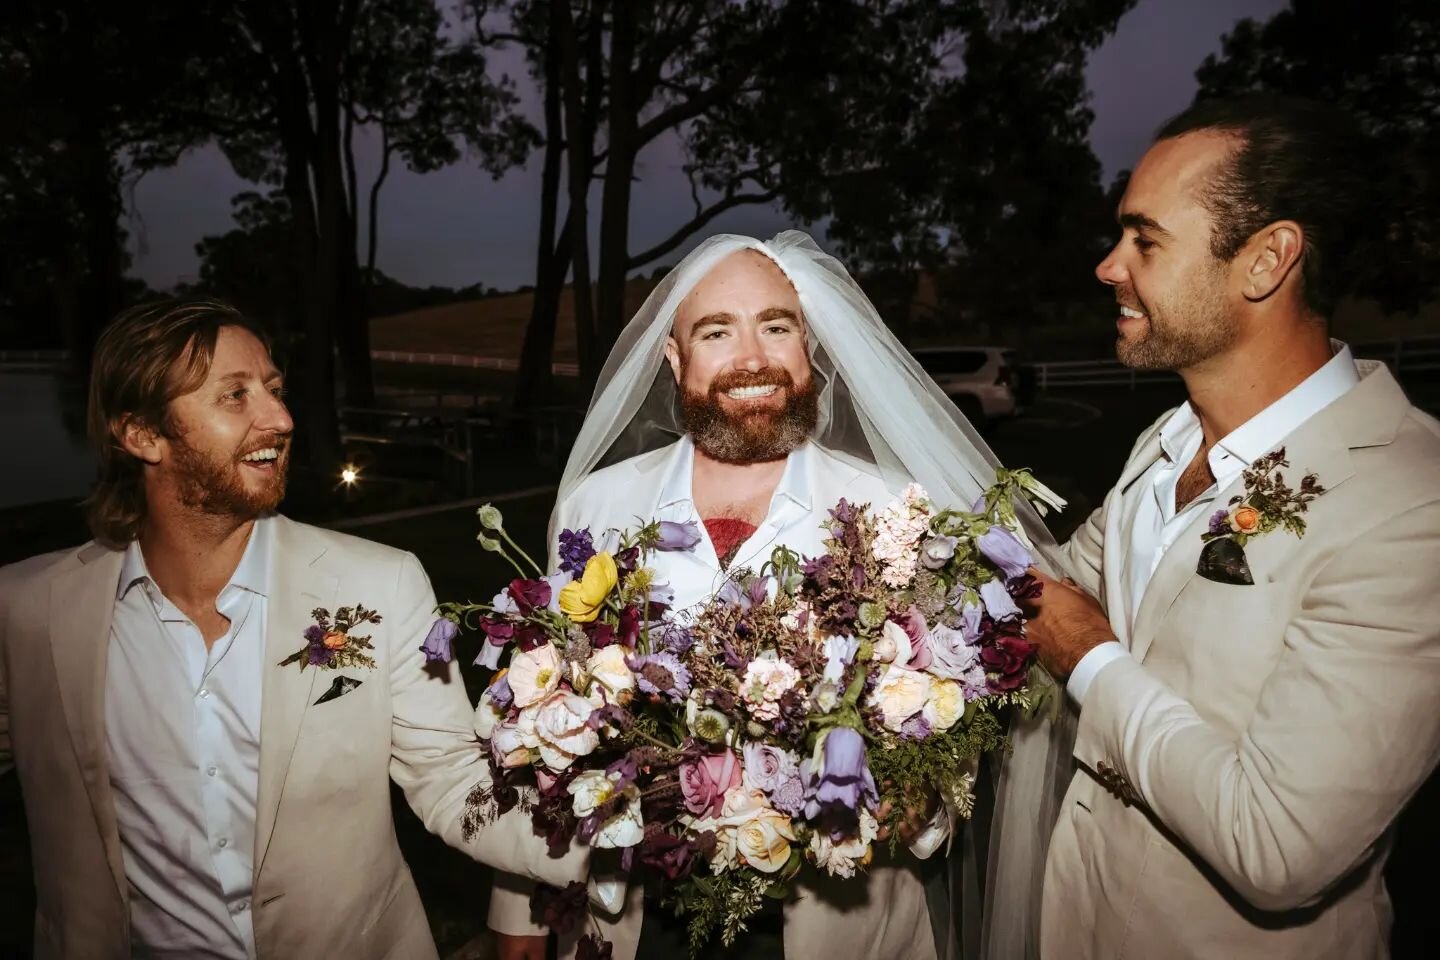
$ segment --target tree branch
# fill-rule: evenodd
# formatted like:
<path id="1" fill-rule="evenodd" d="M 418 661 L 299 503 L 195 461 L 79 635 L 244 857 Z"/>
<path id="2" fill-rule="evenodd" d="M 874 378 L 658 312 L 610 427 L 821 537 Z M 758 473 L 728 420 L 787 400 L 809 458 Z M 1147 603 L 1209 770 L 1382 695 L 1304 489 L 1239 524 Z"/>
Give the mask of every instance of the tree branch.
<path id="1" fill-rule="evenodd" d="M 642 147 L 666 131 L 703 114 L 712 107 L 732 96 L 743 87 L 747 72 L 737 69 L 727 74 L 710 87 L 695 93 L 688 98 L 662 111 L 641 125 L 637 132 L 637 148 Z"/>
<path id="2" fill-rule="evenodd" d="M 627 260 L 627 271 L 636 269 L 675 250 L 688 238 L 724 212 L 739 206 L 771 202 L 780 195 L 777 189 L 758 194 L 737 194 L 728 196 L 700 213 L 661 242 Z"/>

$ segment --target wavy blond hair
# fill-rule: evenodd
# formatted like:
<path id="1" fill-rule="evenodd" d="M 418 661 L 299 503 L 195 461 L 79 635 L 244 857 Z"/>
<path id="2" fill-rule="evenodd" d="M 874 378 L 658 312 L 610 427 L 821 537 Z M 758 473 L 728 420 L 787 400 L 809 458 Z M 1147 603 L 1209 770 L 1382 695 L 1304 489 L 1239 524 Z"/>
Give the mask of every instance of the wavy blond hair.
<path id="1" fill-rule="evenodd" d="M 98 480 L 84 506 L 91 531 L 97 541 L 119 549 L 134 540 L 147 513 L 142 463 L 123 448 L 123 435 L 128 424 L 138 423 L 169 437 L 176 435 L 169 405 L 174 399 L 198 388 L 208 375 L 220 329 L 231 325 L 254 333 L 269 349 L 271 340 L 262 326 L 230 305 L 217 300 L 168 298 L 141 304 L 124 311 L 100 334 L 94 353 L 88 391 L 87 432 L 98 462 Z"/>

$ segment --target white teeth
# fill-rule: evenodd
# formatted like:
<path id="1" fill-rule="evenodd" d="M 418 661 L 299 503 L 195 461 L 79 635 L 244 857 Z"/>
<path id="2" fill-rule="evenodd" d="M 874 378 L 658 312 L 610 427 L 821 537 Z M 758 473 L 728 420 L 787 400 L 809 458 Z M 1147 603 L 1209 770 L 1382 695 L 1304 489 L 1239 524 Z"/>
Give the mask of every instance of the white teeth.
<path id="1" fill-rule="evenodd" d="M 726 392 L 731 399 L 745 399 L 769 396 L 775 392 L 777 387 L 773 385 L 762 385 L 756 386 L 735 388 Z"/>
<path id="2" fill-rule="evenodd" d="M 279 451 L 277 448 L 267 448 L 255 451 L 242 457 L 242 462 L 252 462 L 273 461 L 278 459 Z"/>
<path id="3" fill-rule="evenodd" d="M 1120 312 L 1121 316 L 1129 318 L 1141 318 L 1145 316 L 1144 314 L 1128 307 L 1120 306 Z"/>

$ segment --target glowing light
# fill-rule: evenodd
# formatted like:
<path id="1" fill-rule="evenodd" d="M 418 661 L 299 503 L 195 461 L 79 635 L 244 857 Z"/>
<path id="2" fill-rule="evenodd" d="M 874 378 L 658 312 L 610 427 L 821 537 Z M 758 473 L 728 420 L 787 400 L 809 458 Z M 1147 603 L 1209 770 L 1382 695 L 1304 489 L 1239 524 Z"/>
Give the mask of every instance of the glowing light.
<path id="1" fill-rule="evenodd" d="M 355 466 L 347 464 L 343 469 L 341 473 L 341 481 L 349 486 L 355 484 L 359 476 L 359 472 Z"/>

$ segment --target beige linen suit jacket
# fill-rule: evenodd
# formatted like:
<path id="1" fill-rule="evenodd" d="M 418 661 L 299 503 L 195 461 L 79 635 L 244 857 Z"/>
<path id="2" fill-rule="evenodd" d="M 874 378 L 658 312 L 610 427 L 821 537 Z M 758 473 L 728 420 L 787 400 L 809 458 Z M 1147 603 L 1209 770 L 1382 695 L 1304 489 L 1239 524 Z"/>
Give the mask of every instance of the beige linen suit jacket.
<path id="1" fill-rule="evenodd" d="M 836 957 L 870 960 L 935 960 L 936 935 L 932 928 L 926 887 L 913 858 L 885 862 L 877 844 L 877 860 L 863 880 L 802 883 L 784 906 L 784 952 L 788 960 L 832 960 Z M 634 528 L 638 518 L 656 517 L 671 446 L 626 460 L 592 474 L 558 509 L 553 524 L 556 536 L 564 528 L 587 527 L 598 533 L 609 528 Z M 810 482 L 811 505 L 817 529 L 828 510 L 843 497 L 854 503 L 868 503 L 878 510 L 895 496 L 873 472 L 816 446 Z M 602 935 L 613 944 L 614 960 L 632 960 L 639 946 L 644 908 L 642 887 L 632 882 L 623 909 L 613 916 L 595 908 L 591 914 Z M 546 930 L 529 922 L 529 885 L 510 877 L 499 877 L 492 898 L 488 925 L 494 930 L 513 934 L 542 934 Z M 571 938 L 560 938 L 561 957 L 574 955 L 575 938 L 594 929 L 588 922 Z M 769 557 L 769 549 L 760 551 L 754 565 Z M 751 557 L 741 556 L 736 562 L 749 562 Z M 558 558 L 550 557 L 552 570 Z"/>
<path id="2" fill-rule="evenodd" d="M 413 555 L 276 516 L 267 611 L 252 909 L 257 955 L 262 958 L 334 957 L 411 959 L 437 956 L 424 910 L 396 841 L 391 810 L 392 777 L 429 830 L 470 855 L 499 868 L 561 885 L 584 874 L 578 854 L 554 861 L 519 813 L 461 837 L 466 795 L 489 774 L 473 725 L 473 713 L 456 665 L 426 668 L 419 646 L 435 616 L 435 594 Z M 0 569 L 0 764 L 13 758 L 20 777 L 31 837 L 37 894 L 35 956 L 89 960 L 131 956 L 127 886 L 111 795 L 102 704 L 111 620 L 124 553 L 93 543 Z M 384 622 L 366 628 L 375 646 L 373 670 L 278 667 L 280 661 L 302 647 L 312 610 L 359 604 L 379 611 Z M 339 672 L 361 680 L 361 686 L 323 705 L 315 703 Z"/>
<path id="3" fill-rule="evenodd" d="M 1385 366 L 1361 360 L 1361 382 L 1284 439 L 1291 487 L 1312 471 L 1327 491 L 1310 505 L 1304 539 L 1279 530 L 1250 541 L 1245 550 L 1254 585 L 1215 583 L 1196 574 L 1209 511 L 1180 536 L 1161 559 L 1130 628 L 1121 561 L 1131 533 L 1117 507 L 1121 493 L 1161 456 L 1158 422 L 1138 443 L 1116 489 L 1067 545 L 1072 575 L 1106 607 L 1116 634 L 1133 655 L 1103 668 L 1087 690 L 1074 753 L 1079 763 L 1050 846 L 1044 889 L 1041 952 L 1045 958 L 1385 958 L 1391 915 L 1382 875 L 1392 821 L 1440 760 L 1440 424 L 1412 407 Z M 1217 508 L 1244 489 L 1239 480 L 1216 499 Z"/>

